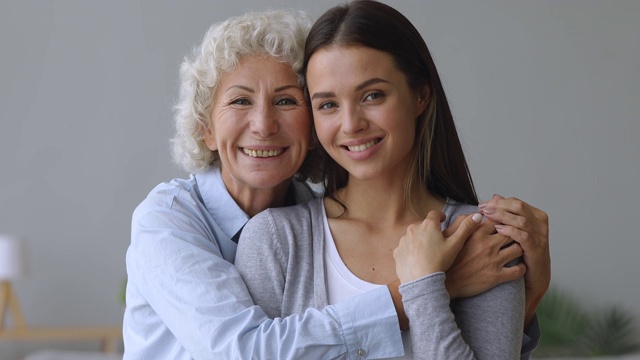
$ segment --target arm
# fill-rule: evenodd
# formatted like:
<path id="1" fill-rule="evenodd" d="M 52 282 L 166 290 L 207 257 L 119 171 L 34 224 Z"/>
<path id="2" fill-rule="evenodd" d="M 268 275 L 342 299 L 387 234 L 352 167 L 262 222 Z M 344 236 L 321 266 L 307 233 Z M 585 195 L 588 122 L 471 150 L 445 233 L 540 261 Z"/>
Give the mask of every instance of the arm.
<path id="1" fill-rule="evenodd" d="M 446 273 L 446 283 L 447 289 L 452 299 L 474 296 L 503 283 L 519 279 L 528 271 L 526 266 L 522 261 L 514 265 L 513 261 L 522 258 L 523 252 L 522 247 L 518 244 L 505 247 L 512 239 L 495 231 L 496 223 L 485 219 L 475 232 L 468 238 L 452 266 Z M 538 345 L 541 336 L 539 325 L 536 320 L 534 313 L 529 313 L 525 318 L 534 319 L 525 325 L 520 360 L 527 360 Z M 465 217 L 460 216 L 444 231 L 444 236 L 451 236 Z M 525 297 L 526 309 L 533 303 Z M 526 289 L 527 297 L 533 289 Z M 534 310 L 537 305 L 533 304 Z"/>
<path id="2" fill-rule="evenodd" d="M 506 199 L 499 195 L 494 195 L 491 200 L 479 205 L 481 212 L 489 219 L 500 224 L 496 226 L 497 232 L 518 242 L 524 251 L 523 259 L 527 269 L 525 276 L 526 300 L 524 329 L 530 329 L 533 321 L 536 309 L 549 287 L 551 272 L 550 266 L 551 262 L 549 248 L 549 233 L 548 214 L 516 198 Z M 533 324 L 535 328 L 538 324 Z"/>
<path id="3" fill-rule="evenodd" d="M 451 237 L 444 238 L 431 212 L 420 226 L 410 227 L 394 252 L 398 275 L 403 284 L 400 288 L 404 301 L 405 309 L 410 320 L 413 345 L 415 358 L 444 359 L 514 359 L 520 352 L 520 345 L 522 322 L 522 305 L 524 300 L 518 301 L 518 295 L 524 295 L 516 289 L 523 287 L 521 281 L 504 284 L 474 298 L 478 300 L 460 304 L 455 315 L 449 306 L 449 298 L 444 285 L 445 277 L 442 271 L 448 268 L 467 238 L 475 229 L 478 219 L 468 215 L 460 228 Z M 505 304 L 513 304 L 505 311 Z"/>
<path id="4" fill-rule="evenodd" d="M 302 214 L 284 214 L 267 211 L 253 217 L 244 227 L 236 256 L 236 266 L 243 278 L 255 303 L 263 308 L 269 317 L 284 317 L 291 314 L 309 312 L 308 308 L 326 308 L 337 307 L 342 309 L 341 318 L 352 322 L 356 331 L 352 334 L 359 337 L 357 350 L 364 349 L 368 357 L 377 358 L 400 356 L 403 350 L 396 314 L 388 290 L 382 287 L 372 292 L 355 297 L 343 303 L 323 307 L 326 303 L 322 292 L 315 287 L 314 278 L 317 264 L 313 261 L 313 244 L 311 240 L 311 231 Z M 307 349 L 300 349 L 300 357 L 309 358 L 333 358 L 336 354 L 317 356 L 311 355 Z M 286 218 L 295 218 L 295 227 L 291 229 Z M 315 336 L 324 336 L 315 329 L 307 329 Z M 365 336 L 366 332 L 375 330 L 378 336 Z M 386 337 L 385 343 L 376 342 L 379 337 Z"/>
<path id="5" fill-rule="evenodd" d="M 403 293 L 405 309 L 411 323 L 411 335 L 415 359 L 515 359 L 520 357 L 524 293 L 522 289 L 522 279 L 500 285 L 476 297 L 457 300 L 452 310 L 449 297 L 444 286 L 444 274 L 439 272 L 402 285 L 399 290 Z"/>
<path id="6" fill-rule="evenodd" d="M 332 358 L 337 357 L 358 358 L 357 354 L 362 345 L 374 343 L 381 348 L 394 348 L 401 352 L 402 345 L 377 330 L 379 326 L 398 329 L 398 325 L 391 298 L 386 291 L 356 299 L 343 305 L 330 306 L 322 310 L 310 309 L 301 314 L 272 320 L 259 307 L 254 306 L 245 285 L 235 267 L 221 257 L 220 251 L 205 226 L 190 218 L 181 219 L 176 212 L 155 212 L 135 215 L 132 230 L 132 243 L 127 254 L 127 265 L 130 286 L 141 294 L 158 316 L 162 324 L 148 324 L 150 328 L 166 326 L 184 349 L 195 359 L 229 358 L 258 359 Z M 361 315 L 366 325 L 358 325 L 351 314 Z M 145 321 L 145 316 L 139 312 L 133 321 Z M 147 336 L 157 336 L 153 330 Z"/>

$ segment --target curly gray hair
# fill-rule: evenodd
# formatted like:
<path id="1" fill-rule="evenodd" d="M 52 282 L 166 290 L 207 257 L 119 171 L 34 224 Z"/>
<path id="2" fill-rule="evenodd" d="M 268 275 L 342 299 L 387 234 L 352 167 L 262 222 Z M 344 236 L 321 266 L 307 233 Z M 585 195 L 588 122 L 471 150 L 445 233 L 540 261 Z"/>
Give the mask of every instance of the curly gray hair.
<path id="1" fill-rule="evenodd" d="M 291 65 L 297 74 L 302 66 L 304 45 L 311 23 L 310 17 L 304 12 L 276 10 L 261 12 L 253 12 L 212 25 L 205 35 L 201 45 L 194 49 L 190 57 L 186 57 L 180 68 L 180 77 L 181 81 L 179 102 L 175 107 L 175 135 L 171 141 L 173 146 L 173 159 L 188 172 L 196 172 L 209 168 L 219 160 L 217 152 L 209 150 L 204 141 L 202 130 L 210 126 L 212 100 L 221 76 L 235 67 L 243 56 L 258 54 L 269 55 L 280 58 Z"/>

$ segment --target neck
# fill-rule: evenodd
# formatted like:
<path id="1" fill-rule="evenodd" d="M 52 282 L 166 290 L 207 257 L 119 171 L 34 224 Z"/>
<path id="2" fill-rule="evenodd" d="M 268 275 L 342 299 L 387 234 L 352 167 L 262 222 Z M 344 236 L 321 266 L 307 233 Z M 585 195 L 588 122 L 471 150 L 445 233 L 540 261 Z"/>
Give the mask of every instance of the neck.
<path id="1" fill-rule="evenodd" d="M 431 194 L 429 190 L 415 182 L 408 197 L 413 203 L 409 204 L 405 195 L 404 178 L 400 177 L 393 179 L 379 179 L 363 181 L 350 176 L 347 185 L 336 193 L 336 198 L 345 203 L 348 207 L 343 216 L 356 219 L 381 226 L 391 226 L 401 224 L 407 224 L 422 221 L 430 210 L 442 210 L 444 202 Z M 336 217 L 343 213 L 342 208 L 333 204 L 327 209 L 329 217 Z"/>
<path id="2" fill-rule="evenodd" d="M 285 204 L 291 180 L 287 180 L 274 187 L 266 188 L 254 188 L 246 186 L 239 186 L 236 184 L 228 184 L 225 180 L 225 186 L 234 200 L 240 207 L 246 213 L 251 217 L 268 208 L 285 206 Z"/>

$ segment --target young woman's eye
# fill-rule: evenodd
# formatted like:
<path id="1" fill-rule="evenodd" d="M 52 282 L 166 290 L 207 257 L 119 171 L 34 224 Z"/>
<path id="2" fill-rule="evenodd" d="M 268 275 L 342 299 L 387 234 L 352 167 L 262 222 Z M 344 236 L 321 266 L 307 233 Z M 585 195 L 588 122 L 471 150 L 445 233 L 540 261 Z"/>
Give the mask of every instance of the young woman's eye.
<path id="1" fill-rule="evenodd" d="M 319 110 L 326 110 L 331 109 L 337 107 L 337 104 L 333 102 L 327 102 L 320 104 L 318 107 Z"/>
<path id="2" fill-rule="evenodd" d="M 381 92 L 372 92 L 365 97 L 365 101 L 367 101 L 376 100 L 384 97 L 384 94 Z"/>
<path id="3" fill-rule="evenodd" d="M 297 105 L 298 103 L 295 99 L 289 98 L 281 98 L 283 99 L 279 99 L 276 103 L 276 105 Z"/>

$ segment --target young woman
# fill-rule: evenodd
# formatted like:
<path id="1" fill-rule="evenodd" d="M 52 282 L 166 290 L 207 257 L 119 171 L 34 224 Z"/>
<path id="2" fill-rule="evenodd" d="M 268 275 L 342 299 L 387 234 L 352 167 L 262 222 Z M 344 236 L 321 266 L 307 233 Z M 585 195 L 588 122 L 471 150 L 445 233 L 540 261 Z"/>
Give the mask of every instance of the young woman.
<path id="1" fill-rule="evenodd" d="M 451 301 L 445 285 L 445 272 L 450 268 L 468 236 L 478 226 L 479 214 L 467 216 L 457 232 L 445 239 L 442 231 L 459 215 L 477 212 L 477 199 L 443 88 L 426 44 L 412 24 L 392 7 L 372 1 L 356 1 L 329 10 L 315 22 L 307 39 L 303 69 L 317 138 L 324 149 L 325 197 L 294 207 L 268 210 L 252 218 L 244 228 L 236 257 L 236 264 L 254 300 L 272 318 L 300 312 L 311 306 L 321 309 L 330 304 L 336 304 L 400 278 L 404 305 L 412 328 L 405 335 L 405 358 L 452 359 L 512 359 L 519 358 L 524 317 L 525 292 L 523 279 L 505 283 L 473 297 Z M 494 224 L 484 224 L 476 232 L 495 232 Z"/>

